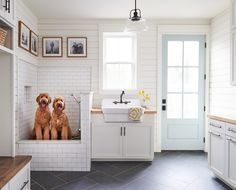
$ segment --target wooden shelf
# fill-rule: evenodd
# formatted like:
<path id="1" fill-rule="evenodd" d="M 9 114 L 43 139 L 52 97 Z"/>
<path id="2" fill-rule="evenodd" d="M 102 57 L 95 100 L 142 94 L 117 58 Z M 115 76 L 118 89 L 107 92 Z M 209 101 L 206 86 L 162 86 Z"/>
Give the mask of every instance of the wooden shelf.
<path id="1" fill-rule="evenodd" d="M 14 54 L 14 51 L 4 46 L 0 45 L 0 53 Z"/>

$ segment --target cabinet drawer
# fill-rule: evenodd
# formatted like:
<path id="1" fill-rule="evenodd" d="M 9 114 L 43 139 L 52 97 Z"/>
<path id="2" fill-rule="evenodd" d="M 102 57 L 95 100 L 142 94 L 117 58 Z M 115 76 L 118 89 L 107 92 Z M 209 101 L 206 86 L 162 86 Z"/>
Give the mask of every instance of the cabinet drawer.
<path id="1" fill-rule="evenodd" d="M 214 131 L 221 133 L 225 133 L 225 123 L 220 121 L 210 119 L 209 122 L 209 130 Z"/>
<path id="2" fill-rule="evenodd" d="M 26 166 L 20 171 L 15 175 L 9 183 L 10 190 L 25 190 L 29 189 L 30 180 L 29 177 L 29 165 Z"/>
<path id="3" fill-rule="evenodd" d="M 228 123 L 226 125 L 226 134 L 229 136 L 236 138 L 236 125 Z"/>

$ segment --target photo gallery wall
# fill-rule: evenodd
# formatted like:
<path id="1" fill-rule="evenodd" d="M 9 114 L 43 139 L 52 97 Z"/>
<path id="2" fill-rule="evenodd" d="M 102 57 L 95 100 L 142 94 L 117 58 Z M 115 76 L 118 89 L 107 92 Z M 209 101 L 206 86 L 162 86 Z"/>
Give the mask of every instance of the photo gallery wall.
<path id="1" fill-rule="evenodd" d="M 36 56 L 38 56 L 38 47 L 39 37 L 26 25 L 21 21 L 19 21 L 19 47 L 20 47 Z M 62 57 L 63 55 L 63 38 L 61 37 L 42 37 L 42 56 L 45 57 Z M 67 37 L 67 57 L 87 57 L 87 37 Z"/>

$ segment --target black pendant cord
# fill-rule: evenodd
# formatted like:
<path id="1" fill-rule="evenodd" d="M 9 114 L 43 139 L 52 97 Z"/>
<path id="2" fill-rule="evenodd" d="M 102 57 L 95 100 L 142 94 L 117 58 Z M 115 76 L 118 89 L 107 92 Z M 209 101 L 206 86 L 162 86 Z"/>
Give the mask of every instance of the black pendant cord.
<path id="1" fill-rule="evenodd" d="M 135 13 L 137 11 L 136 2 L 136 0 L 135 1 Z"/>

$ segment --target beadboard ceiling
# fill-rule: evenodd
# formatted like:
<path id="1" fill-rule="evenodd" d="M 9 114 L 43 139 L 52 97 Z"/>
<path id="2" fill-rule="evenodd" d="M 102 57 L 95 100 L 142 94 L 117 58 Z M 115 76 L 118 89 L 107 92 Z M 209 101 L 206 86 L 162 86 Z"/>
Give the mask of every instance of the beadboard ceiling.
<path id="1" fill-rule="evenodd" d="M 134 8 L 134 0 L 22 0 L 36 15 L 39 19 L 121 19 L 128 18 L 130 9 Z M 183 19 L 187 18 L 192 19 L 210 19 L 229 7 L 230 0 L 137 0 L 137 6 L 142 10 L 142 14 L 144 18 L 155 19 Z"/>

